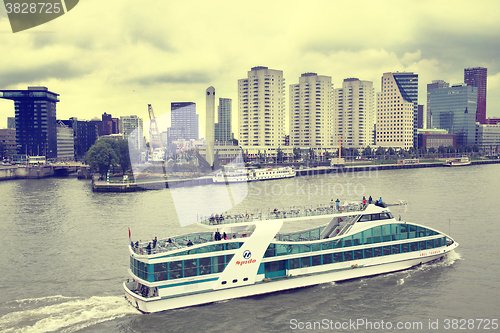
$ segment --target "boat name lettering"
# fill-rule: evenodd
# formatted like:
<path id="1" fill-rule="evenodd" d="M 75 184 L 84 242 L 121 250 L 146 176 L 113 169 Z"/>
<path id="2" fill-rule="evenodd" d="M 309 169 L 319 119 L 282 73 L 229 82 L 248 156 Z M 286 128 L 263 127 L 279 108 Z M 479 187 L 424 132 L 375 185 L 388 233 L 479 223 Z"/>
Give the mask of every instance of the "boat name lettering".
<path id="1" fill-rule="evenodd" d="M 435 250 L 437 251 L 432 251 L 425 253 L 421 253 L 420 256 L 425 256 L 437 254 L 441 253 L 441 251 L 439 250 Z"/>
<path id="2" fill-rule="evenodd" d="M 251 264 L 256 262 L 256 259 L 252 259 L 250 260 L 240 261 L 236 261 L 236 265 L 243 266 L 241 265 L 247 264 Z"/>

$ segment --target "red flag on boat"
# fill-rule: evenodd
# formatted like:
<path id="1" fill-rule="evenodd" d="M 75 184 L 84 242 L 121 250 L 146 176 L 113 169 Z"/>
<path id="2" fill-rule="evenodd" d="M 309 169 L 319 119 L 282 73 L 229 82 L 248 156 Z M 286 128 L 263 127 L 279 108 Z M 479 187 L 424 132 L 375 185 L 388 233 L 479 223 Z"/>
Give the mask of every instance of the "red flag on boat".
<path id="1" fill-rule="evenodd" d="M 130 228 L 128 228 L 129 238 L 129 243 L 132 243 L 131 238 L 131 233 Z"/>

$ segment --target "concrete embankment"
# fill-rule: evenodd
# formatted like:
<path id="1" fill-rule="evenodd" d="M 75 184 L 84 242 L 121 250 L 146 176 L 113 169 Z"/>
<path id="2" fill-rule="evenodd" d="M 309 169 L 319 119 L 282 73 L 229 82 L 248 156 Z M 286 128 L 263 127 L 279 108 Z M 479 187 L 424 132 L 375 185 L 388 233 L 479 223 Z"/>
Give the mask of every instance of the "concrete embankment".
<path id="1" fill-rule="evenodd" d="M 79 179 L 90 179 L 91 177 L 90 169 L 86 166 L 82 165 L 51 165 L 29 166 L 21 166 L 17 165 L 9 166 L 0 166 L 0 180 L 25 179 L 36 179 L 54 176 L 62 176 L 77 172 Z"/>
<path id="2" fill-rule="evenodd" d="M 201 178 L 160 181 L 153 181 L 133 183 L 108 183 L 105 181 L 92 180 L 92 187 L 94 192 L 131 192 L 149 190 L 156 190 L 168 188 L 187 187 L 192 186 L 212 184 L 212 179 L 208 177 L 199 177 Z M 297 176 L 311 176 L 329 173 L 336 173 L 363 172 L 369 172 L 383 170 L 406 169 L 438 167 L 443 167 L 443 163 L 420 163 L 407 165 L 401 164 L 367 165 L 350 165 L 339 168 L 326 167 L 306 168 L 297 170 Z M 500 163 L 500 160 L 481 160 L 472 162 L 472 165 Z"/>

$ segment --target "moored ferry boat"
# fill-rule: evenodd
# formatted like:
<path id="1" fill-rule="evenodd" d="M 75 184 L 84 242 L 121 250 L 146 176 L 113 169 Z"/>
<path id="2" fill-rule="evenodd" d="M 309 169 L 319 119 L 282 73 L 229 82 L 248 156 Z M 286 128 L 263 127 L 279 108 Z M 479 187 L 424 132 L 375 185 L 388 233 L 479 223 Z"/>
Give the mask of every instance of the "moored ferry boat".
<path id="1" fill-rule="evenodd" d="M 462 166 L 471 165 L 471 162 L 468 156 L 463 156 L 459 158 L 446 160 L 444 164 L 446 166 Z"/>
<path id="2" fill-rule="evenodd" d="M 129 245 L 131 278 L 123 284 L 127 300 L 141 312 L 148 313 L 285 290 L 408 269 L 414 266 L 441 258 L 459 245 L 451 237 L 434 229 L 418 224 L 396 220 L 385 204 L 380 205 L 351 203 L 340 207 L 292 208 L 252 214 L 228 215 L 215 221 L 209 218 L 200 223 L 210 228 L 209 232 L 188 234 L 161 240 L 152 248 L 147 244 Z M 296 232 L 281 233 L 282 224 L 328 218 L 329 223 L 313 228 Z"/>
<path id="3" fill-rule="evenodd" d="M 279 168 L 248 169 L 240 168 L 242 169 L 230 169 L 226 171 L 220 171 L 213 176 L 212 179 L 214 183 L 219 183 L 244 182 L 264 180 L 279 179 L 286 178 L 295 177 L 296 172 L 293 168 L 289 167 L 281 167 Z"/>

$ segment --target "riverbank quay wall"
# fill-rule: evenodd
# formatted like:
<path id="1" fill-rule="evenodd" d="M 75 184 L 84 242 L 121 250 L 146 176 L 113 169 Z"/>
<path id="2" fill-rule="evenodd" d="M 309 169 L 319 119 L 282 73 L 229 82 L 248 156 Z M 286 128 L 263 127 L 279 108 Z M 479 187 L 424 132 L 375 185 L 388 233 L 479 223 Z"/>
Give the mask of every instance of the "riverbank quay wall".
<path id="1" fill-rule="evenodd" d="M 54 176 L 64 176 L 77 171 L 79 179 L 90 179 L 91 177 L 90 169 L 85 166 L 47 165 L 41 166 L 0 166 L 0 180 L 27 179 L 36 179 Z"/>
<path id="2" fill-rule="evenodd" d="M 150 190 L 158 190 L 168 188 L 186 187 L 213 184 L 211 177 L 201 177 L 193 179 L 185 179 L 161 181 L 155 181 L 135 183 L 109 183 L 92 179 L 92 188 L 94 192 L 132 192 Z M 341 167 L 326 167 L 308 168 L 297 170 L 297 176 L 313 176 L 331 173 L 345 174 L 357 172 L 377 172 L 381 170 L 408 169 L 436 167 L 443 167 L 443 163 L 421 163 L 405 165 L 397 164 L 347 166 Z M 500 160 L 482 160 L 478 161 L 472 161 L 472 165 L 491 164 L 500 163 Z"/>

